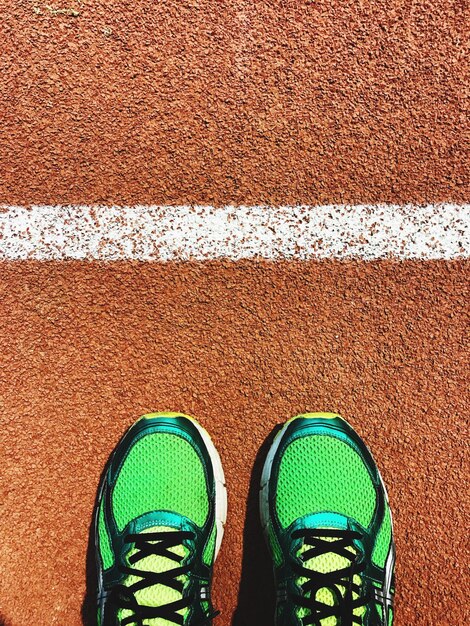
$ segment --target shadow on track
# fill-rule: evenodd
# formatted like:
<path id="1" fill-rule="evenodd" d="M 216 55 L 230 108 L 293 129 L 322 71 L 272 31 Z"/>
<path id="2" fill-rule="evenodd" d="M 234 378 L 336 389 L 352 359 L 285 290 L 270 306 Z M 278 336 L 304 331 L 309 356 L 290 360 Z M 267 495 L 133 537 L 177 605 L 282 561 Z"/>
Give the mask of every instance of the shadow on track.
<path id="1" fill-rule="evenodd" d="M 275 606 L 275 594 L 272 567 L 272 561 L 263 534 L 259 514 L 259 489 L 263 465 L 272 442 L 280 427 L 276 428 L 263 443 L 256 457 L 251 476 L 244 529 L 242 569 L 237 608 L 232 621 L 232 626 L 250 626 L 254 623 L 258 626 L 272 626 Z"/>
<path id="2" fill-rule="evenodd" d="M 89 534 L 86 558 L 86 591 L 81 610 L 81 614 L 83 626 L 97 626 L 97 573 L 95 557 L 94 517 L 98 502 L 99 493 L 99 489 L 103 479 L 107 471 L 112 458 L 112 453 L 102 472 L 98 483 L 93 512 L 89 528 Z"/>

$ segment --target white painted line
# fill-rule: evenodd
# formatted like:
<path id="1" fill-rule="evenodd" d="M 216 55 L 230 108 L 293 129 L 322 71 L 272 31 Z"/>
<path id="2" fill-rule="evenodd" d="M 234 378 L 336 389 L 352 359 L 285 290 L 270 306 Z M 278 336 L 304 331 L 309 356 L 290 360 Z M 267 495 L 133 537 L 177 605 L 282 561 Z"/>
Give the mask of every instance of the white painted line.
<path id="1" fill-rule="evenodd" d="M 374 205 L 284 206 L 229 206 L 218 208 L 207 206 L 138 206 L 132 207 L 106 206 L 6 206 L 0 207 L 0 260 L 36 259 L 41 260 L 85 259 L 157 261 L 261 258 L 268 259 L 318 259 L 329 258 L 344 259 L 355 258 L 367 260 L 388 258 L 407 259 L 445 259 L 468 258 L 470 254 L 470 204 L 438 204 L 423 206 Z"/>

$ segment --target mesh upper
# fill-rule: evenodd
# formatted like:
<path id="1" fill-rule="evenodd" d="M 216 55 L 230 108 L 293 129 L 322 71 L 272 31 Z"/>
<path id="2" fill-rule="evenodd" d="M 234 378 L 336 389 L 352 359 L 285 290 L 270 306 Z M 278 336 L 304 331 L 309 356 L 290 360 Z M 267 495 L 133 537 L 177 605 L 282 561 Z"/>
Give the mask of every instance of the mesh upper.
<path id="1" fill-rule="evenodd" d="M 272 525 L 270 524 L 268 527 L 269 540 L 272 551 L 273 558 L 276 566 L 280 566 L 283 560 L 281 548 L 279 544 L 275 533 Z"/>
<path id="2" fill-rule="evenodd" d="M 381 620 L 383 620 L 384 615 L 382 614 L 384 613 L 382 604 L 378 603 L 375 603 L 375 606 L 378 614 Z"/>
<path id="3" fill-rule="evenodd" d="M 212 529 L 211 534 L 207 543 L 204 549 L 203 556 L 203 560 L 205 564 L 210 566 L 213 563 L 214 559 L 216 543 L 217 535 L 217 527 L 214 522 Z"/>
<path id="4" fill-rule="evenodd" d="M 384 518 L 377 536 L 372 555 L 372 559 L 375 564 L 383 568 L 384 566 L 389 552 L 392 535 L 391 520 L 390 510 L 387 504 Z"/>
<path id="5" fill-rule="evenodd" d="M 276 501 L 276 511 L 281 525 L 286 528 L 295 520 L 305 515 L 321 512 L 335 512 L 354 519 L 366 527 L 370 524 L 374 512 L 376 501 L 375 488 L 368 470 L 358 453 L 349 445 L 343 441 L 332 436 L 316 435 L 299 437 L 291 442 L 284 451 L 279 468 Z"/>
<path id="6" fill-rule="evenodd" d="M 103 568 L 105 570 L 111 567 L 114 563 L 113 553 L 110 540 L 104 518 L 104 498 L 102 498 L 100 503 L 98 521 L 99 545 Z"/>
<path id="7" fill-rule="evenodd" d="M 113 490 L 112 499 L 113 513 L 118 527 L 121 532 L 131 520 L 148 512 L 161 510 L 173 512 L 187 517 L 199 526 L 203 526 L 209 511 L 209 497 L 203 465 L 197 453 L 188 441 L 177 435 L 165 433 L 148 434 L 137 441 L 130 450 L 122 466 Z"/>

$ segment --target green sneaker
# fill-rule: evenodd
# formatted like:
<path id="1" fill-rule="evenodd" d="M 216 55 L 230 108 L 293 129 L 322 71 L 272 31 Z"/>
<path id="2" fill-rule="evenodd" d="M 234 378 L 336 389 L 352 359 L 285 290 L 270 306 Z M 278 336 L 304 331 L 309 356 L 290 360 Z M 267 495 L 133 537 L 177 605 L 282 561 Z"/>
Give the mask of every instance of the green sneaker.
<path id="1" fill-rule="evenodd" d="M 164 626 L 209 624 L 215 615 L 210 598 L 210 589 L 213 565 L 222 541 L 227 505 L 224 475 L 219 456 L 208 434 L 194 419 L 177 413 L 154 413 L 142 417 L 128 430 L 111 457 L 100 486 L 95 518 L 95 537 L 98 583 L 98 626 Z"/>
<path id="2" fill-rule="evenodd" d="M 260 511 L 262 524 L 273 559 L 277 590 L 276 626 L 351 626 L 358 624 L 365 626 L 391 626 L 393 619 L 394 571 L 395 556 L 391 517 L 386 490 L 370 452 L 357 434 L 339 415 L 328 413 L 309 413 L 289 420 L 275 438 L 264 465 L 260 491 Z"/>

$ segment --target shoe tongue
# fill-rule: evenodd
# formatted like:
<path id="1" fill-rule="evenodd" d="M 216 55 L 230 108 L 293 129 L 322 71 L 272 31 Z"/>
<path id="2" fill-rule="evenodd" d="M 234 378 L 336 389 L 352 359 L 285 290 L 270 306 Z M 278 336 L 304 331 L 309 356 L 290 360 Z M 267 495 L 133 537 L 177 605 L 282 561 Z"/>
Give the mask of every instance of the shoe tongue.
<path id="1" fill-rule="evenodd" d="M 324 513 L 313 515 L 309 515 L 299 519 L 293 525 L 293 529 L 315 529 L 318 533 L 318 539 L 332 544 L 332 552 L 326 550 L 320 554 L 302 562 L 303 567 L 322 574 L 334 572 L 350 566 L 351 560 L 334 552 L 334 543 L 338 538 L 321 535 L 321 530 L 346 530 L 351 528 L 350 520 L 344 516 L 333 513 Z M 335 593 L 328 587 L 322 587 L 316 591 L 315 597 L 317 601 L 329 606 L 334 606 L 337 602 Z M 323 626 L 339 626 L 340 622 L 338 617 L 333 616 L 322 619 L 319 623 Z M 303 542 L 297 552 L 298 558 L 313 547 L 307 543 Z M 299 618 L 301 619 L 310 613 L 310 609 L 300 608 L 297 612 Z M 344 598 L 346 591 L 346 586 L 336 584 L 336 588 Z M 358 554 L 358 548 L 352 544 L 347 548 L 354 556 Z M 360 617 L 365 611 L 364 606 L 354 610 L 354 615 Z M 308 581 L 307 577 L 301 577 L 296 581 L 299 586 Z M 360 585 L 362 580 L 359 575 L 355 575 L 353 582 Z M 311 592 L 307 592 L 305 596 L 310 597 Z M 357 597 L 357 594 L 353 594 L 353 599 Z"/>
<path id="2" fill-rule="evenodd" d="M 143 571 L 159 573 L 174 569 L 183 564 L 185 559 L 189 554 L 189 549 L 182 543 L 168 548 L 168 551 L 182 558 L 180 563 L 167 557 L 153 554 L 146 556 L 134 564 L 129 564 L 131 568 Z M 147 586 L 134 592 L 134 596 L 140 606 L 159 607 L 182 599 L 182 593 L 163 584 Z M 141 530 L 136 533 L 141 534 L 159 532 L 175 532 L 181 529 L 170 526 L 153 526 Z M 174 626 L 174 622 L 160 618 L 148 618 L 143 621 L 145 626 Z M 128 588 L 143 579 L 140 576 L 131 574 L 121 583 Z M 118 624 L 126 618 L 134 615 L 133 610 L 121 609 L 118 615 Z M 139 550 L 133 546 L 126 556 L 126 561 Z M 189 607 L 177 611 L 184 619 L 189 611 Z M 188 575 L 182 575 L 175 579 L 184 583 Z M 149 543 L 159 543 L 155 541 Z"/>
<path id="3" fill-rule="evenodd" d="M 334 553 L 334 544 L 338 541 L 337 537 L 328 536 L 326 532 L 324 536 L 321 535 L 322 528 L 317 528 L 318 539 L 332 544 L 332 550 L 330 553 L 325 545 L 324 552 L 303 562 L 304 567 L 320 573 L 324 574 L 343 569 L 351 565 L 351 560 L 344 556 Z M 345 548 L 351 555 L 356 556 L 358 552 L 357 548 L 351 544 Z M 298 552 L 299 556 L 312 548 L 309 544 L 304 543 Z M 332 527 L 326 527 L 325 530 L 332 530 Z"/>

